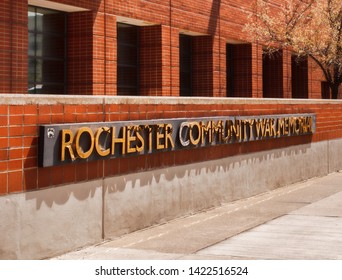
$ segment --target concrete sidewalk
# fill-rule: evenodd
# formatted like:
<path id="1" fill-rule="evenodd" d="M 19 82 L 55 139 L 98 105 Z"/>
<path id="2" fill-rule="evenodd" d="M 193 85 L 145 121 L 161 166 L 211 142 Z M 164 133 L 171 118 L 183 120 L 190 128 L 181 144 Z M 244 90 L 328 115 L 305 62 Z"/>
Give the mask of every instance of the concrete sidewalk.
<path id="1" fill-rule="evenodd" d="M 342 173 L 334 173 L 327 176 L 310 180 L 285 187 L 260 195 L 231 203 L 190 216 L 174 220 L 170 222 L 126 235 L 120 238 L 59 256 L 53 259 L 199 259 L 301 259 L 305 260 L 318 259 L 342 259 Z"/>

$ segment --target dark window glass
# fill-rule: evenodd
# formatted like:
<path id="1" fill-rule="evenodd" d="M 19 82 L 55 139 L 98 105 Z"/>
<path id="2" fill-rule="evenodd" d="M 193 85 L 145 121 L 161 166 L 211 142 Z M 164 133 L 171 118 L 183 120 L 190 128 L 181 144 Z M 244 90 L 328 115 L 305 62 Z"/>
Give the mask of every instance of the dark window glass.
<path id="1" fill-rule="evenodd" d="M 180 40 L 179 44 L 180 48 L 180 96 L 191 96 L 192 94 L 192 37 L 190 36 L 185 35 L 181 34 L 179 40 Z"/>
<path id="2" fill-rule="evenodd" d="M 30 6 L 28 12 L 28 37 L 29 45 L 28 52 L 29 60 L 28 89 L 29 93 L 56 94 L 64 94 L 66 91 L 66 35 L 66 14 L 62 12 Z"/>
<path id="3" fill-rule="evenodd" d="M 117 45 L 117 55 L 118 59 L 117 70 L 117 95 L 138 95 L 139 75 L 139 59 L 138 55 L 139 49 L 138 39 L 139 34 L 139 30 L 137 26 L 130 25 L 121 23 L 117 23 L 117 36 L 118 40 Z"/>

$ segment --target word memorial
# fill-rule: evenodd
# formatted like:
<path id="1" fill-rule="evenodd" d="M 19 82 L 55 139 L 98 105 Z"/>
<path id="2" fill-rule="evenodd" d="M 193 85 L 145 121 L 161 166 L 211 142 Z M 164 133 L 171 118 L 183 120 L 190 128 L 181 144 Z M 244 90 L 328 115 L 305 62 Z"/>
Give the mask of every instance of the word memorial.
<path id="1" fill-rule="evenodd" d="M 216 117 L 181 119 L 166 119 L 135 121 L 92 123 L 44 125 L 40 127 L 39 148 L 39 165 L 43 167 L 69 163 L 79 161 L 88 161 L 109 158 L 115 158 L 133 155 L 149 154 L 161 151 L 168 151 L 225 144 L 263 140 L 284 137 L 312 134 L 315 130 L 315 114 L 302 114 L 300 115 L 278 115 L 256 116 Z"/>

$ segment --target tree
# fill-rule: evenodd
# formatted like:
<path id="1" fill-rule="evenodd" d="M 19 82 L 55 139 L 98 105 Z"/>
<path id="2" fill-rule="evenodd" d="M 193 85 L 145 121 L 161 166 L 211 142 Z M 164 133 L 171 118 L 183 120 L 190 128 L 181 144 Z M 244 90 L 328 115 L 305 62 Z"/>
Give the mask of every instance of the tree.
<path id="1" fill-rule="evenodd" d="M 313 59 L 321 69 L 331 90 L 333 100 L 338 97 L 339 86 L 342 82 L 342 0 L 289 0 L 281 1 L 255 0 L 254 12 L 249 15 L 249 22 L 245 27 L 245 31 L 247 31 L 253 41 L 257 41 L 264 45 L 267 51 L 271 53 L 276 50 L 283 49 L 290 49 L 299 57 L 309 57 Z M 274 4 L 281 2 L 278 6 Z"/>

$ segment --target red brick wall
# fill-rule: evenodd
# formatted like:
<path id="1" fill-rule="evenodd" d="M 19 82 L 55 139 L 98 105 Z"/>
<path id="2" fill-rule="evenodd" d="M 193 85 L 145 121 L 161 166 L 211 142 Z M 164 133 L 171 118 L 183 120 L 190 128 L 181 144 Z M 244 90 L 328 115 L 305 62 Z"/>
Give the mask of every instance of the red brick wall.
<path id="1" fill-rule="evenodd" d="M 191 102 L 174 104 L 174 99 L 170 103 L 158 101 L 146 104 L 138 100 L 127 101 L 117 104 L 103 104 L 100 98 L 98 103 L 83 102 L 76 99 L 64 103 L 60 100 L 51 99 L 51 105 L 46 105 L 41 102 L 35 103 L 31 100 L 25 105 L 15 105 L 17 102 L 4 102 L 0 107 L 0 195 L 55 186 L 111 176 L 158 168 L 162 168 L 191 163 L 216 159 L 234 155 L 272 149 L 342 137 L 342 125 L 340 118 L 342 111 L 342 103 L 337 103 L 271 103 L 259 104 L 255 102 L 248 104 L 230 104 L 229 102 L 213 104 L 199 103 L 191 104 Z M 251 115 L 274 114 L 293 114 L 295 113 L 315 113 L 317 117 L 316 131 L 313 136 L 301 136 L 238 144 L 224 145 L 206 148 L 168 152 L 161 152 L 156 154 L 67 165 L 55 167 L 41 168 L 37 167 L 38 137 L 38 128 L 40 124 L 92 122 L 130 120 L 141 120 L 165 118 L 179 118 L 215 116 Z M 19 96 L 15 96 L 10 99 L 15 100 Z"/>

